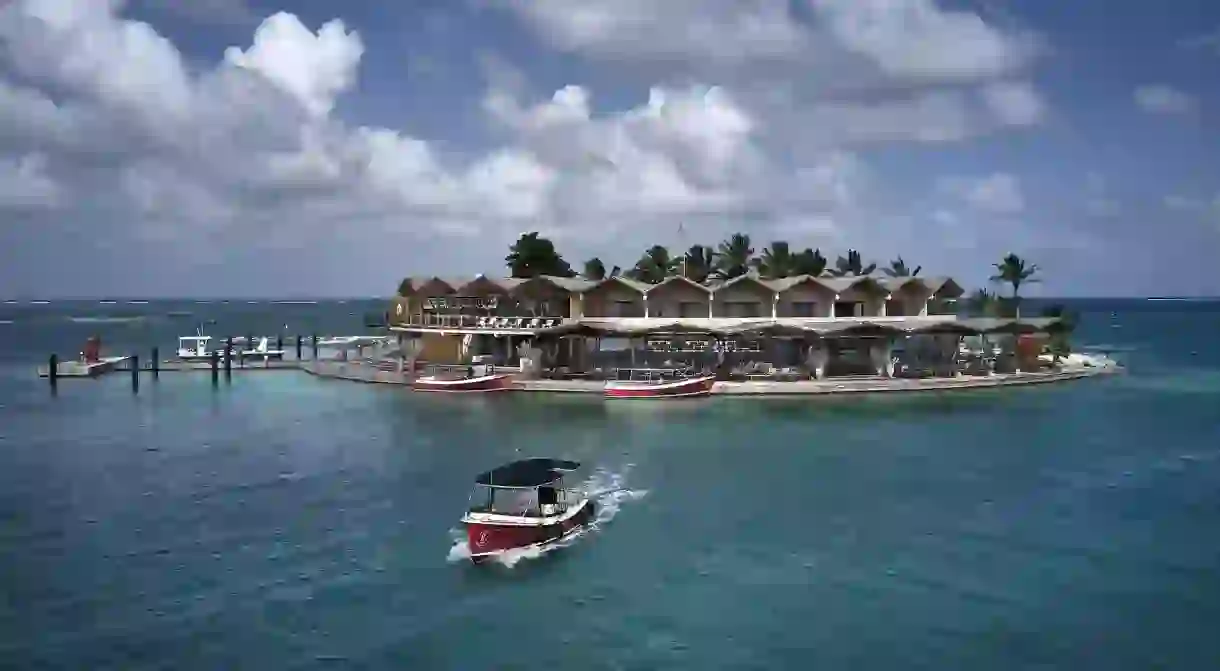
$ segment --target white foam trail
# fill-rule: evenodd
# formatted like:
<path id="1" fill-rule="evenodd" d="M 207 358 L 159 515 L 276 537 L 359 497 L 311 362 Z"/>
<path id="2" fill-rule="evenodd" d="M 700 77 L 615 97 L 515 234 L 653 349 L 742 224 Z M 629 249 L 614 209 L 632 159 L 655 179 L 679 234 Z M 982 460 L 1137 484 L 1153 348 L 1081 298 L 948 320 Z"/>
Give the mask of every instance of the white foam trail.
<path id="1" fill-rule="evenodd" d="M 616 517 L 624 503 L 641 499 L 648 494 L 648 490 L 635 490 L 625 486 L 626 478 L 632 466 L 628 465 L 622 472 L 614 472 L 601 468 L 597 469 L 580 485 L 597 504 L 596 516 L 589 525 L 561 541 L 543 548 L 535 547 L 509 550 L 488 560 L 510 569 L 524 560 L 538 558 L 556 549 L 567 547 L 574 543 L 583 535 L 595 532 Z M 470 549 L 463 529 L 450 529 L 454 541 L 447 555 L 447 562 L 470 561 Z"/>

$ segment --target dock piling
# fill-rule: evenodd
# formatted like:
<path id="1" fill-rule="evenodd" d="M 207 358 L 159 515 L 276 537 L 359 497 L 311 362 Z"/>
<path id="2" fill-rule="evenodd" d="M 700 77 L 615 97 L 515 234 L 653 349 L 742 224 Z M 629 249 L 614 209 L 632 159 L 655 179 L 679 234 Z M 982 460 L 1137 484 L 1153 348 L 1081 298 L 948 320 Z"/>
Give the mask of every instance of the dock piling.
<path id="1" fill-rule="evenodd" d="M 283 338 L 282 334 L 277 336 L 276 345 L 276 350 L 282 352 L 283 350 Z"/>
<path id="2" fill-rule="evenodd" d="M 226 341 L 224 364 L 224 370 L 226 382 L 231 382 L 232 355 L 233 351 L 232 339 L 231 337 Z"/>
<path id="3" fill-rule="evenodd" d="M 51 354 L 49 357 L 48 377 L 51 391 L 53 395 L 57 393 L 58 381 L 58 358 L 56 354 Z"/>
<path id="4" fill-rule="evenodd" d="M 298 361 L 302 359 L 302 338 L 299 334 L 296 338 L 296 357 Z"/>
<path id="5" fill-rule="evenodd" d="M 211 353 L 211 367 L 212 383 L 214 387 L 218 385 L 218 381 L 219 367 L 218 369 L 219 358 L 218 351 L 214 350 Z"/>
<path id="6" fill-rule="evenodd" d="M 139 387 L 139 383 L 140 363 L 138 354 L 133 354 L 130 359 L 131 375 L 131 384 L 133 393 L 138 393 Z"/>
<path id="7" fill-rule="evenodd" d="M 315 334 L 311 335 L 312 345 L 312 358 L 315 362 L 318 358 L 318 343 L 319 337 Z"/>
<path id="8" fill-rule="evenodd" d="M 151 354 L 150 368 L 154 380 L 159 378 L 159 349 L 156 347 L 152 347 Z"/>

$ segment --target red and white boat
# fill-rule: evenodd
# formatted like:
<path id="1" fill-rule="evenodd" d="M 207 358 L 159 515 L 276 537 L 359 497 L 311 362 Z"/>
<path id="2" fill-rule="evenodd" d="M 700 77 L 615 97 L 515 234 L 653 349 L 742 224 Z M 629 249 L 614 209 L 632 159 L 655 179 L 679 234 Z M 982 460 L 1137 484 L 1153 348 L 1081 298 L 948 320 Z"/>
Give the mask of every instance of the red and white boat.
<path id="1" fill-rule="evenodd" d="M 565 540 L 589 525 L 596 516 L 596 503 L 584 492 L 563 487 L 563 477 L 580 467 L 579 462 L 547 458 L 532 458 L 509 463 L 479 475 L 469 509 L 461 520 L 465 527 L 471 560 L 477 563 L 512 550 L 549 547 Z"/>
<path id="2" fill-rule="evenodd" d="M 480 376 L 462 377 L 435 375 L 416 378 L 412 383 L 413 390 L 418 391 L 451 393 L 508 391 L 514 389 L 512 378 L 507 374 L 489 374 Z"/>
<path id="3" fill-rule="evenodd" d="M 605 386 L 604 395 L 608 398 L 686 398 L 707 396 L 711 394 L 716 380 L 715 375 L 706 375 L 690 378 L 652 382 L 638 381 L 608 381 Z"/>

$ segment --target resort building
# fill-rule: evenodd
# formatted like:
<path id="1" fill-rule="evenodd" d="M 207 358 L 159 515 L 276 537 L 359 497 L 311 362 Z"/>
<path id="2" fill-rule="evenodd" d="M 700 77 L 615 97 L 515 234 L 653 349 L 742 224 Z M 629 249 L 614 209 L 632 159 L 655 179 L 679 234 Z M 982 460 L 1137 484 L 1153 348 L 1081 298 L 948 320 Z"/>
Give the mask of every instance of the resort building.
<path id="1" fill-rule="evenodd" d="M 769 374 L 816 378 L 841 374 L 893 376 L 916 366 L 921 376 L 929 366 L 953 375 L 960 372 L 963 337 L 993 335 L 992 340 L 1008 344 L 1007 352 L 979 352 L 980 364 L 990 371 L 1001 365 L 1018 370 L 1023 364 L 1017 334 L 1043 333 L 1055 327 L 1054 320 L 969 319 L 958 315 L 957 303 L 965 290 L 949 277 L 800 276 L 769 280 L 750 273 L 728 281 L 703 284 L 678 276 L 653 285 L 623 277 L 591 280 L 545 276 L 530 278 L 411 278 L 389 308 L 389 329 L 398 333 L 411 359 L 434 364 L 468 365 L 474 361 L 521 367 L 523 373 L 618 377 L 674 374 L 694 370 L 715 370 L 727 377 Z"/>

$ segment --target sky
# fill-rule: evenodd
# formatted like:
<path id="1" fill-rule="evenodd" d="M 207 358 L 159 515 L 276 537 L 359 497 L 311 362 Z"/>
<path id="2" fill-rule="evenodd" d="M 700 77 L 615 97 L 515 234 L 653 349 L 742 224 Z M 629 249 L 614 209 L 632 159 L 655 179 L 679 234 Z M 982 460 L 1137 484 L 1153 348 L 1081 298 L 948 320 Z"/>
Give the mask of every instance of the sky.
<path id="1" fill-rule="evenodd" d="M 1077 296 L 1220 295 L 1220 4 L 1210 0 L 1092 0 L 411 0 L 7 0 L 0 3 L 0 297 L 378 296 L 391 294 L 402 276 L 503 274 L 506 249 L 524 231 L 548 235 L 576 269 L 591 256 L 628 268 L 650 245 L 714 244 L 734 232 L 749 233 L 758 249 L 777 239 L 834 257 L 852 248 L 883 265 L 898 255 L 927 274 L 952 275 L 967 287 L 986 286 L 992 263 L 1013 251 L 1042 269 L 1031 295 Z"/>

